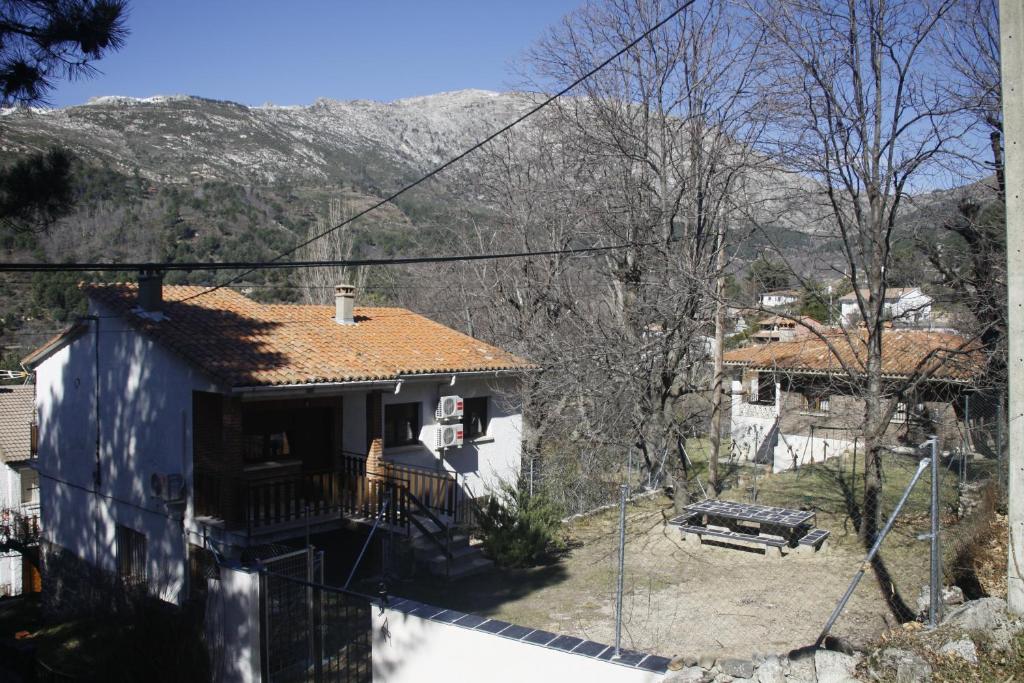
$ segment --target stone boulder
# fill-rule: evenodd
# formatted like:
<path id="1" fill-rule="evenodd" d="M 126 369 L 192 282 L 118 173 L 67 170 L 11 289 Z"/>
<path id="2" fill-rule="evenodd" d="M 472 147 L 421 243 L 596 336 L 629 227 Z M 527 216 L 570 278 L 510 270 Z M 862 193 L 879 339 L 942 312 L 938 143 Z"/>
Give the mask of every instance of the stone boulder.
<path id="1" fill-rule="evenodd" d="M 1021 623 L 1009 617 L 1005 600 L 999 598 L 991 597 L 969 601 L 948 613 L 942 623 L 942 630 L 950 631 L 985 633 L 993 649 L 1003 651 L 1009 649 L 1013 636 L 1021 631 Z"/>
<path id="2" fill-rule="evenodd" d="M 747 679 L 752 678 L 754 671 L 753 662 L 749 659 L 728 658 L 718 660 L 717 664 L 721 672 L 733 678 Z"/>
<path id="3" fill-rule="evenodd" d="M 943 586 L 941 589 L 941 600 L 944 607 L 944 611 L 948 612 L 950 608 L 964 603 L 964 595 L 962 589 L 956 586 Z M 927 615 L 930 607 L 930 591 L 928 586 L 923 586 L 920 591 L 916 604 L 919 615 Z"/>
<path id="4" fill-rule="evenodd" d="M 929 683 L 932 678 L 932 670 L 928 662 L 918 655 L 914 653 L 906 653 L 909 655 L 901 659 L 898 663 L 896 671 L 896 683 Z"/>
<path id="5" fill-rule="evenodd" d="M 938 651 L 940 654 L 958 657 L 972 665 L 977 665 L 979 660 L 976 645 L 970 638 L 961 638 L 961 639 L 950 641 L 941 646 Z"/>
<path id="6" fill-rule="evenodd" d="M 857 662 L 857 658 L 843 653 L 826 650 L 818 650 L 814 656 L 814 667 L 818 683 L 850 683 L 857 681 L 855 677 Z"/>
<path id="7" fill-rule="evenodd" d="M 690 666 L 671 672 L 663 679 L 665 683 L 708 683 L 713 680 L 714 676 L 710 674 L 702 668 L 698 666 Z"/>
<path id="8" fill-rule="evenodd" d="M 786 678 L 784 666 L 777 657 L 768 657 L 758 668 L 755 677 L 756 683 L 786 683 Z"/>

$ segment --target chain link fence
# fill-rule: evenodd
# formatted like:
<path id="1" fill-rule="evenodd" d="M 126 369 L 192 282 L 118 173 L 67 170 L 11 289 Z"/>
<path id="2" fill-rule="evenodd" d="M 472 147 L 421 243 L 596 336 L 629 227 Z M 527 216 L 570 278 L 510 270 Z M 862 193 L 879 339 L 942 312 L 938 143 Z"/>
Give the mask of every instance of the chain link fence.
<path id="1" fill-rule="evenodd" d="M 837 615 L 829 635 L 856 646 L 867 646 L 899 623 L 929 619 L 933 509 L 940 529 L 938 574 L 946 610 L 963 599 L 1005 595 L 1005 480 L 1007 441 L 1004 398 L 960 396 L 939 416 L 934 411 L 927 422 L 914 405 L 893 416 L 895 438 L 885 439 L 874 461 L 867 456 L 861 427 L 833 427 L 807 420 L 802 433 L 773 433 L 769 423 L 757 437 L 774 440 L 770 448 L 739 443 L 733 432 L 721 440 L 718 500 L 804 513 L 806 522 L 788 529 L 756 519 L 756 509 L 747 509 L 748 520 L 703 514 L 681 519 L 687 507 L 710 498 L 708 463 L 711 444 L 706 432 L 682 439 L 670 478 L 656 479 L 635 454 L 542 460 L 524 468 L 525 485 L 559 503 L 571 518 L 566 527 L 570 550 L 560 564 L 557 581 L 508 608 L 513 622 L 519 614 L 547 613 L 527 625 L 609 642 L 614 638 L 616 590 L 619 568 L 618 485 L 629 482 L 631 498 L 626 514 L 622 622 L 623 647 L 652 653 L 749 657 L 754 653 L 781 653 L 814 644 L 857 573 L 865 567 L 865 574 Z M 933 508 L 930 446 L 923 444 L 930 430 L 938 433 L 935 504 Z M 869 562 L 865 558 L 891 518 L 891 527 Z M 822 542 L 800 543 L 814 531 Z M 673 498 L 661 492 L 671 483 Z"/>

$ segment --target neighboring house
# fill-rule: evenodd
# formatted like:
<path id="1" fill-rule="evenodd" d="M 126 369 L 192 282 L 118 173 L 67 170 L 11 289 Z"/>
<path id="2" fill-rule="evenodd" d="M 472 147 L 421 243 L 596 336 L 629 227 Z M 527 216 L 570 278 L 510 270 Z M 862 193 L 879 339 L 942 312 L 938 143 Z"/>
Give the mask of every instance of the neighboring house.
<path id="1" fill-rule="evenodd" d="M 798 302 L 800 297 L 800 291 L 788 289 L 786 290 L 778 290 L 760 293 L 758 299 L 759 306 L 764 309 L 778 309 L 787 308 Z"/>
<path id="2" fill-rule="evenodd" d="M 230 558 L 244 558 L 249 548 L 340 528 L 346 520 L 370 520 L 385 505 L 404 515 L 422 505 L 443 520 L 454 521 L 467 497 L 476 497 L 519 475 L 522 422 L 516 399 L 518 374 L 533 367 L 520 358 L 401 308 L 354 308 L 352 287 L 338 289 L 336 306 L 261 304 L 230 290 L 161 285 L 157 277 L 145 277 L 136 285 L 86 285 L 90 315 L 22 361 L 36 375 L 45 569 L 77 564 L 77 559 L 126 581 L 141 583 L 167 601 L 180 603 L 189 591 L 190 571 L 210 560 L 208 548 Z M 437 442 L 443 431 L 437 415 L 441 396 L 463 397 L 462 446 L 440 450 Z"/>
<path id="3" fill-rule="evenodd" d="M 864 336 L 833 333 L 827 336 L 833 347 L 817 336 L 732 350 L 724 355 L 725 366 L 733 368 L 731 419 L 732 446 L 741 458 L 771 465 L 777 472 L 864 447 L 859 437 L 864 421 L 864 402 L 856 394 L 840 361 L 851 367 L 863 367 Z M 947 443 L 959 443 L 963 433 L 962 398 L 972 391 L 972 380 L 980 373 L 984 360 L 976 347 L 958 335 L 918 330 L 891 330 L 884 334 L 882 372 L 889 387 L 900 387 L 909 377 L 922 373 L 930 377 L 919 385 L 914 394 L 899 398 L 885 440 L 889 446 L 915 446 L 934 432 Z"/>
<path id="4" fill-rule="evenodd" d="M 36 529 L 38 524 L 39 496 L 38 475 L 32 467 L 33 456 L 34 412 L 34 386 L 0 386 L 0 525 L 3 529 L 0 536 L 12 535 L 16 538 Z M 24 552 L 0 553 L 0 595 L 19 595 L 25 590 L 33 590 L 38 581 L 37 559 Z"/>
<path id="5" fill-rule="evenodd" d="M 890 288 L 886 290 L 883 306 L 883 316 L 897 325 L 914 326 L 929 322 L 932 317 L 932 309 L 933 299 L 922 291 L 919 287 L 909 287 L 907 288 Z M 862 317 L 859 309 L 856 292 L 851 292 L 839 298 L 841 310 L 841 320 L 844 325 L 853 325 L 860 321 Z M 861 290 L 861 295 L 866 301 L 868 294 L 867 290 Z"/>
<path id="6" fill-rule="evenodd" d="M 816 320 L 809 317 L 789 318 L 781 316 L 774 316 L 758 322 L 758 330 L 752 334 L 751 338 L 755 344 L 762 344 L 780 341 L 791 341 L 823 332 L 827 328 Z"/>

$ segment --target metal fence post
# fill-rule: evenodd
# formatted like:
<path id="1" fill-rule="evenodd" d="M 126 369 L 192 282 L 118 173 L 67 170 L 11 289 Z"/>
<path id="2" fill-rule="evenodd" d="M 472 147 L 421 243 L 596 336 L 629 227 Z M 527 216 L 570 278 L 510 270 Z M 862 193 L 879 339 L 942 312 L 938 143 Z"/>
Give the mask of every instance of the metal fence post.
<path id="1" fill-rule="evenodd" d="M 315 552 L 312 546 L 307 544 L 306 551 L 306 575 L 305 579 L 307 583 L 306 591 L 307 631 L 309 665 L 313 665 L 316 661 L 315 653 L 316 651 L 316 631 L 314 615 L 314 598 L 312 585 L 315 579 Z"/>
<path id="2" fill-rule="evenodd" d="M 929 626 L 933 628 L 937 627 L 941 616 L 941 565 L 939 527 L 939 476 L 938 439 L 937 435 L 931 435 L 931 492 L 930 511 L 931 515 L 930 548 L 929 622 Z"/>
<path id="3" fill-rule="evenodd" d="M 628 486 L 624 484 L 620 486 L 619 544 L 619 560 L 616 597 L 615 647 L 614 660 L 620 657 L 622 613 L 624 574 L 624 564 L 626 521 L 626 510 L 628 490 Z"/>

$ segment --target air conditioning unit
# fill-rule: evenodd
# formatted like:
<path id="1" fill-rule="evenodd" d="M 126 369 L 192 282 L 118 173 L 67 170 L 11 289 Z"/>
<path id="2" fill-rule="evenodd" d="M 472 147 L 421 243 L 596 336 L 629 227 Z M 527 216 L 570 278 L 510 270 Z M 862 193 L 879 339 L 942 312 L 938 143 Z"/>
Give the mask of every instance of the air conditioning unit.
<path id="1" fill-rule="evenodd" d="M 153 473 L 150 480 L 150 488 L 152 496 L 168 502 L 181 501 L 184 497 L 184 480 L 181 474 Z"/>
<path id="2" fill-rule="evenodd" d="M 458 418 L 463 416 L 464 403 L 462 397 L 455 395 L 449 396 L 442 396 L 438 404 L 436 411 L 436 419 L 442 420 Z"/>
<path id="3" fill-rule="evenodd" d="M 438 425 L 436 432 L 436 448 L 441 449 L 459 447 L 463 445 L 463 437 L 464 433 L 462 424 L 453 424 L 449 425 Z"/>

